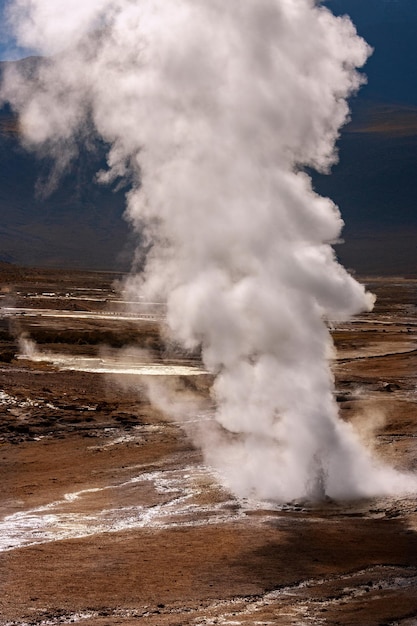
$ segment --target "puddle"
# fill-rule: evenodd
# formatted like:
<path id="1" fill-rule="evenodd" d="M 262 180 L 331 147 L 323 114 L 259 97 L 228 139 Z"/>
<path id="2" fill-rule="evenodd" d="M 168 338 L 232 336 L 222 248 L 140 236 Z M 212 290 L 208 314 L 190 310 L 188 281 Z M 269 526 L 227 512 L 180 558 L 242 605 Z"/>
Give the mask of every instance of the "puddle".
<path id="1" fill-rule="evenodd" d="M 214 489 L 218 489 L 215 476 L 207 467 L 201 465 L 172 470 L 166 470 L 143 473 L 119 484 L 67 493 L 61 499 L 42 506 L 8 515 L 0 521 L 0 552 L 53 541 L 86 537 L 102 533 L 117 532 L 140 528 L 161 529 L 225 523 L 239 519 L 245 515 L 244 510 L 236 506 L 236 501 L 224 501 L 213 491 L 212 503 L 200 504 L 197 500 L 203 493 L 206 497 L 211 484 Z M 101 501 L 103 492 L 107 492 L 108 507 L 96 508 Z M 132 499 L 136 502 L 150 501 L 150 504 L 131 504 Z"/>
<path id="2" fill-rule="evenodd" d="M 51 403 L 40 400 L 32 400 L 28 398 L 24 400 L 22 400 L 3 391 L 0 391 L 0 405 L 11 407 L 23 408 L 33 408 L 46 407 L 55 410 L 59 409 Z"/>
<path id="3" fill-rule="evenodd" d="M 391 356 L 413 352 L 417 350 L 417 343 L 408 341 L 400 342 L 386 342 L 382 341 L 366 344 L 368 345 L 355 349 L 338 349 L 335 360 L 340 361 L 362 359 L 387 356 Z"/>
<path id="4" fill-rule="evenodd" d="M 187 365 L 157 363 L 123 362 L 117 359 L 107 358 L 76 356 L 50 353 L 34 352 L 36 353 L 26 355 L 22 354 L 17 358 L 31 361 L 37 363 L 48 363 L 56 367 L 62 371 L 77 371 L 90 373 L 134 375 L 149 376 L 198 376 L 207 374 L 207 371 L 199 367 Z"/>
<path id="5" fill-rule="evenodd" d="M 34 308 L 16 307 L 2 307 L 1 310 L 2 317 L 8 318 L 11 317 L 22 317 L 32 318 L 30 317 L 77 319 L 90 320 L 94 319 L 103 320 L 111 320 L 113 319 L 123 321 L 161 321 L 165 318 L 162 313 L 142 312 L 96 311 L 73 311 L 61 309 Z"/>

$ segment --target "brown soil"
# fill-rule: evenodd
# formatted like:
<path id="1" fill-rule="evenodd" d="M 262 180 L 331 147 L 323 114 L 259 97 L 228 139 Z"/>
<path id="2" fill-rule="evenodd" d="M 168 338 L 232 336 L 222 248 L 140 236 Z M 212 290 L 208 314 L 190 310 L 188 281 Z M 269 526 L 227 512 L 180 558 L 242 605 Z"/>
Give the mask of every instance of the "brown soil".
<path id="1" fill-rule="evenodd" d="M 16 359 L 16 332 L 44 338 L 44 349 L 95 354 L 103 338 L 123 336 L 125 342 L 150 348 L 157 360 L 168 358 L 155 322 L 78 321 L 71 322 L 23 316 L 4 320 L 0 354 L 5 355 L 0 367 L 0 506 L 1 518 L 12 515 L 68 515 L 63 523 L 52 520 L 49 536 L 42 526 L 24 544 L 4 546 L 0 554 L 0 626 L 82 623 L 86 626 L 111 626 L 115 625 L 174 626 L 212 624 L 304 625 L 313 624 L 374 626 L 417 623 L 417 503 L 409 497 L 345 503 L 290 504 L 280 508 L 253 508 L 224 491 L 207 469 L 201 469 L 201 456 L 178 424 L 167 421 L 148 401 L 135 377 L 122 389 L 100 374 L 59 371 L 50 366 Z M 416 281 L 373 281 L 370 286 L 380 297 L 376 312 L 335 328 L 334 335 L 339 354 L 334 366 L 342 418 L 353 422 L 368 438 L 372 429 L 375 452 L 398 467 L 417 470 L 416 417 L 417 325 L 413 316 L 417 298 Z M 106 295 L 100 308 L 111 308 L 111 275 L 65 273 L 65 285 L 61 274 L 28 272 L 5 266 L 0 268 L 5 300 L 19 299 L 19 306 L 31 306 L 27 293 L 35 294 L 35 309 L 46 298 L 42 292 L 61 293 L 69 287 L 102 290 Z M 206 395 L 211 379 L 201 376 L 182 381 L 196 393 Z M 144 522 L 117 527 L 117 514 L 143 516 Z M 377 415 L 373 429 L 365 419 L 368 415 Z M 85 306 L 85 301 L 74 299 L 75 306 Z M 104 526 L 94 531 L 98 518 Z"/>

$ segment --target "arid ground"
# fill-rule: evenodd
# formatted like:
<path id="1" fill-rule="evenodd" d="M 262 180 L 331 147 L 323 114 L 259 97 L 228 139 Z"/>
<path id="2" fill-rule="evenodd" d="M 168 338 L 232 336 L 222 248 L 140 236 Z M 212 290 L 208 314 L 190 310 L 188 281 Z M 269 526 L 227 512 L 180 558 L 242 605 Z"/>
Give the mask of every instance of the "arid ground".
<path id="1" fill-rule="evenodd" d="M 208 398 L 211 379 L 201 371 L 198 355 L 184 355 L 173 345 L 164 346 L 162 314 L 143 305 L 128 316 L 117 292 L 117 275 L 26 270 L 3 264 L 0 268 L 2 318 L 0 332 L 0 626 L 76 624 L 102 626 L 141 624 L 145 626 L 226 625 L 417 625 L 417 503 L 414 498 L 396 497 L 351 502 L 291 503 L 282 505 L 241 500 L 224 490 L 178 422 L 170 421 L 148 403 L 141 376 L 159 376 Z M 417 280 L 364 279 L 379 298 L 375 311 L 333 329 L 338 354 L 333 364 L 342 419 L 350 420 L 379 455 L 396 467 L 417 472 Z M 124 369 L 116 359 L 118 348 L 135 345 L 135 356 Z M 118 368 L 117 380 L 110 372 Z"/>

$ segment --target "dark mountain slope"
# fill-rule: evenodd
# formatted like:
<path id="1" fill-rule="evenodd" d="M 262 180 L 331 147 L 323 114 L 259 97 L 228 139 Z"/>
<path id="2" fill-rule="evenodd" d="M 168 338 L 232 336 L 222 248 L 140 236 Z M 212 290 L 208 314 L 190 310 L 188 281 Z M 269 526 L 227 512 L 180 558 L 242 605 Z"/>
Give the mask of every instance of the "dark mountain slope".
<path id="1" fill-rule="evenodd" d="M 336 248 L 343 263 L 362 273 L 417 275 L 417 213 L 416 209 L 417 187 L 417 110 L 413 115 L 401 108 L 392 110 L 384 117 L 377 106 L 370 106 L 367 125 L 349 125 L 340 139 L 340 160 L 329 176 L 313 175 L 316 191 L 332 198 L 339 206 L 346 224 L 343 234 L 345 244 Z"/>
<path id="2" fill-rule="evenodd" d="M 46 180 L 52 169 L 52 163 L 45 160 L 39 160 L 20 145 L 16 118 L 5 107 L 0 114 L 0 259 L 14 262 L 37 265 L 82 267 L 94 269 L 123 269 L 129 266 L 128 237 L 128 226 L 122 218 L 124 207 L 124 191 L 117 192 L 95 183 L 95 173 L 103 166 L 105 150 L 98 143 L 95 151 L 81 150 L 79 156 L 53 193 L 45 196 L 42 192 L 41 180 Z"/>
<path id="3" fill-rule="evenodd" d="M 341 15 L 346 14 L 350 15 L 359 33 L 373 48 L 373 53 L 366 65 L 365 72 L 368 77 L 368 84 L 361 90 L 360 99 L 372 99 L 376 101 L 417 104 L 416 60 L 417 56 L 417 0 L 328 0 L 324 3 L 335 13 Z"/>
<path id="4" fill-rule="evenodd" d="M 346 265 L 362 273 L 401 274 L 413 275 L 417 273 L 417 30 L 417 0 L 328 0 L 324 3 L 339 15 L 350 13 L 358 29 L 375 49 L 365 69 L 369 82 L 353 101 L 352 123 L 344 129 L 339 143 L 340 163 L 334 167 L 331 176 L 312 174 L 316 191 L 332 198 L 340 207 L 346 226 L 343 235 L 346 243 L 337 247 L 338 254 Z M 52 164 L 38 161 L 19 145 L 16 122 L 6 109 L 0 115 L 0 258 L 30 264 L 114 269 L 128 266 L 127 257 L 129 230 L 123 219 L 124 194 L 95 184 L 94 175 L 103 165 L 105 147 L 98 144 L 94 153 L 82 149 L 78 159 L 52 195 L 43 199 L 34 193 L 38 180 L 46 177 Z M 38 59 L 32 58 L 21 62 L 29 75 Z"/>
<path id="5" fill-rule="evenodd" d="M 417 36 L 417 0 L 328 0 L 324 3 L 338 15 L 350 14 L 359 32 L 373 47 L 374 51 L 365 68 L 368 83 L 353 101 L 352 123 L 344 129 L 339 144 L 340 163 L 333 168 L 331 176 L 313 175 L 317 191 L 332 198 L 340 206 L 346 225 L 344 236 L 346 243 L 337 250 L 343 262 L 363 273 L 402 274 L 417 275 Z"/>

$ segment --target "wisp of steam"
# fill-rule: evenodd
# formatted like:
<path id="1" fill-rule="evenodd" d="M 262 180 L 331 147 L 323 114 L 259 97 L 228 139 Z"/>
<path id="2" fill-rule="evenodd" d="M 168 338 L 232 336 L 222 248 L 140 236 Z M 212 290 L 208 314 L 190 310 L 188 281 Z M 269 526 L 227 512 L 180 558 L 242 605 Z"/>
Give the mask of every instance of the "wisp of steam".
<path id="1" fill-rule="evenodd" d="M 315 193 L 306 168 L 327 172 L 336 159 L 335 145 L 341 126 L 348 120 L 347 98 L 360 88 L 362 77 L 357 71 L 371 52 L 347 17 L 336 17 L 317 0 L 57 0 L 11 0 L 7 18 L 19 45 L 47 59 L 30 70 L 8 69 L 1 92 L 19 114 L 22 133 L 26 146 L 55 155 L 58 173 L 73 159 L 80 141 L 88 141 L 93 131 L 109 145 L 106 170 L 97 175 L 102 184 L 124 178 L 132 182 L 127 198 L 126 217 L 140 236 L 136 262 L 142 268 L 127 281 L 127 291 L 151 301 L 159 300 L 167 303 L 167 323 L 174 338 L 191 351 L 201 346 L 205 368 L 216 376 L 212 392 L 215 400 L 217 429 L 200 437 L 207 460 L 219 470 L 228 486 L 240 495 L 282 500 L 304 497 L 357 497 L 415 489 L 415 480 L 377 463 L 360 443 L 350 426 L 339 420 L 329 359 L 333 348 L 326 320 L 340 320 L 373 307 L 373 298 L 337 261 L 331 244 L 338 240 L 343 223 L 336 205 Z"/>

